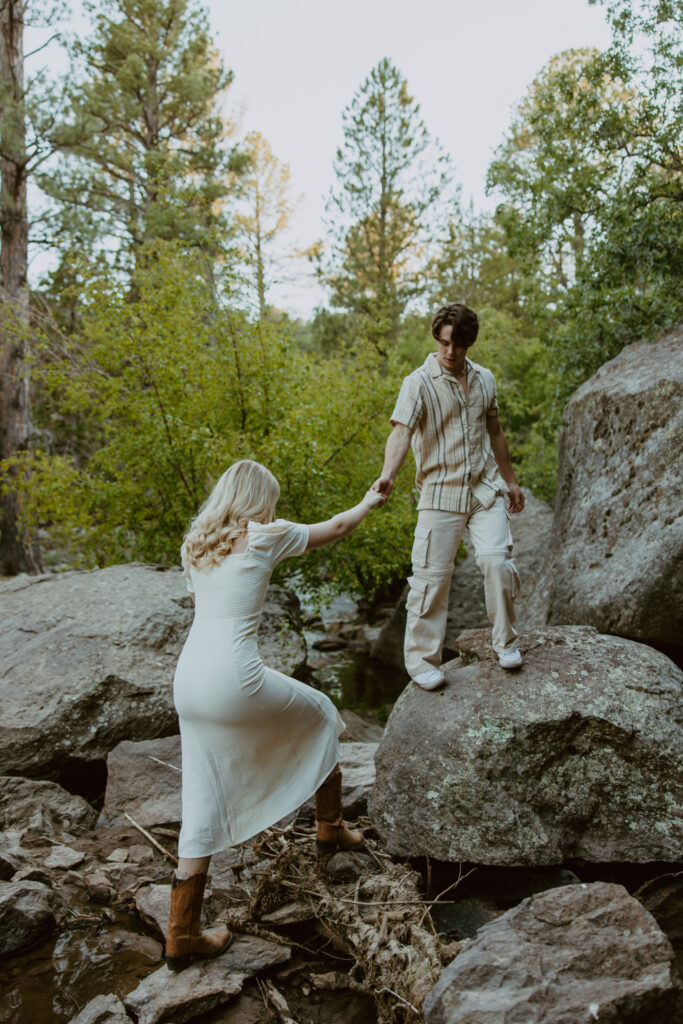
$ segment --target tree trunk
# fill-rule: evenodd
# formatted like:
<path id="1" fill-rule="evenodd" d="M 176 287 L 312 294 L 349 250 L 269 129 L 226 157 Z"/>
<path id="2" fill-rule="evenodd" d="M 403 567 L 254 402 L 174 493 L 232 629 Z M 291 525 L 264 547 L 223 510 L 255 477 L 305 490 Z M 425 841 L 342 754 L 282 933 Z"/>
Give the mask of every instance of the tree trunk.
<path id="1" fill-rule="evenodd" d="M 27 363 L 29 326 L 27 270 L 28 226 L 26 200 L 26 179 L 25 124 L 22 106 L 24 91 L 23 58 L 23 3 L 19 0 L 0 0 L 0 84 L 3 90 L 0 130 L 0 423 L 1 458 L 7 458 L 27 448 L 32 434 L 29 382 Z M 18 520 L 18 498 L 10 475 L 3 482 L 11 488 L 1 497 L 0 532 L 0 574 L 8 575 L 20 572 L 40 572 L 42 568 L 39 550 L 35 544 L 27 541 L 22 535 Z"/>

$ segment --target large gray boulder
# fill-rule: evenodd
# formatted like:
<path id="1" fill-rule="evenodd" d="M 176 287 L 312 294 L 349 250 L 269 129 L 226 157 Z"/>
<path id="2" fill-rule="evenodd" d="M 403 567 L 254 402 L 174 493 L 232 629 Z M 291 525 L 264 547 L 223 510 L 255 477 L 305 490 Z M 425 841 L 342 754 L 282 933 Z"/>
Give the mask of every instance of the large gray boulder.
<path id="1" fill-rule="evenodd" d="M 623 1024 L 649 1024 L 680 1021 L 678 980 L 675 973 L 673 949 L 651 915 L 621 886 L 601 882 L 563 887 L 533 896 L 485 926 L 444 971 L 423 1004 L 425 1024 L 500 1024 L 504 1021 L 519 1021 L 525 1024 L 592 1024 L 595 1020 Z"/>
<path id="2" fill-rule="evenodd" d="M 525 496 L 525 508 L 523 513 L 509 517 L 514 544 L 513 555 L 521 581 L 520 591 L 516 598 L 515 606 L 518 628 L 523 629 L 538 624 L 536 587 L 545 567 L 554 512 L 548 504 L 536 498 L 530 490 L 523 488 Z M 465 554 L 456 560 L 449 596 L 449 606 L 444 646 L 455 650 L 457 637 L 465 630 L 490 627 L 485 607 L 483 577 L 475 561 L 474 553 L 466 534 L 463 543 Z M 408 588 L 406 587 L 391 617 L 383 627 L 371 650 L 372 657 L 404 669 L 403 649 L 406 617 L 405 607 Z"/>
<path id="3" fill-rule="evenodd" d="M 57 778 L 67 762 L 100 760 L 121 740 L 150 738 L 178 731 L 172 689 L 176 661 L 192 621 L 193 609 L 181 571 L 134 563 L 97 570 L 31 577 L 22 575 L 0 583 L 0 709 L 0 773 Z M 288 591 L 273 586 L 267 596 L 259 638 L 264 661 L 290 675 L 305 663 L 305 644 L 298 630 L 298 602 Z"/>
<path id="4" fill-rule="evenodd" d="M 463 655 L 446 666 L 447 685 L 440 691 L 427 692 L 410 683 L 393 709 L 376 758 L 377 777 L 370 804 L 370 813 L 391 854 L 402 856 L 426 855 L 445 861 L 468 861 L 492 865 L 549 865 L 574 857 L 594 862 L 678 861 L 683 847 L 683 674 L 665 655 L 632 641 L 598 634 L 592 627 L 563 627 L 522 633 L 520 646 L 525 656 L 524 666 L 514 673 L 501 669 L 491 651 L 488 630 L 463 633 L 458 643 Z"/>
<path id="5" fill-rule="evenodd" d="M 566 407 L 561 438 L 557 496 L 547 577 L 537 593 L 537 613 L 553 624 L 591 623 L 601 632 L 666 644 L 682 644 L 683 576 L 680 569 L 683 552 L 683 520 L 681 502 L 681 453 L 683 445 L 683 325 L 655 344 L 641 343 L 628 346 L 578 389 Z"/>

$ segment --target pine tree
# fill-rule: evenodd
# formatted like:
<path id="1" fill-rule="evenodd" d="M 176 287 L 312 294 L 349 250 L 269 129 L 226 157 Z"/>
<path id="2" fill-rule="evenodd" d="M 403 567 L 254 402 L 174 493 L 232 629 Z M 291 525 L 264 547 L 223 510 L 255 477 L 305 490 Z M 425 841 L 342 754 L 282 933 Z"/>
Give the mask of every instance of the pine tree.
<path id="1" fill-rule="evenodd" d="M 122 253 L 124 261 L 146 243 L 158 239 L 176 239 L 208 249 L 225 233 L 224 202 L 230 179 L 245 163 L 237 148 L 226 143 L 228 128 L 219 111 L 219 100 L 232 81 L 212 42 L 205 11 L 193 0 L 102 0 L 87 5 L 95 26 L 92 36 L 72 46 L 78 81 L 71 90 L 69 126 L 61 137 L 68 152 L 57 169 L 43 176 L 41 185 L 57 202 L 60 213 L 56 221 L 63 246 L 97 242 L 102 249 Z"/>
<path id="2" fill-rule="evenodd" d="M 38 547 L 24 538 L 18 522 L 18 497 L 15 486 L 16 470 L 15 460 L 30 447 L 33 432 L 28 365 L 30 332 L 29 315 L 29 291 L 27 279 L 29 228 L 27 204 L 27 184 L 56 148 L 56 127 L 59 108 L 55 87 L 50 85 L 45 71 L 26 77 L 24 65 L 24 28 L 35 6 L 37 18 L 49 20 L 50 12 L 45 5 L 27 4 L 20 0 L 0 0 L 0 350 L 0 459 L 3 463 L 0 491 L 0 574 L 41 571 L 41 561 Z"/>
<path id="3" fill-rule="evenodd" d="M 445 195 L 450 179 L 448 161 L 429 134 L 421 118 L 419 106 L 409 94 L 406 80 L 387 57 L 374 67 L 343 114 L 344 142 L 337 152 L 334 170 L 338 181 L 331 193 L 327 212 L 333 245 L 320 270 L 321 279 L 330 287 L 332 304 L 361 316 L 368 333 L 381 349 L 388 335 L 395 331 L 408 302 L 424 292 L 426 259 L 431 239 L 429 218 Z"/>

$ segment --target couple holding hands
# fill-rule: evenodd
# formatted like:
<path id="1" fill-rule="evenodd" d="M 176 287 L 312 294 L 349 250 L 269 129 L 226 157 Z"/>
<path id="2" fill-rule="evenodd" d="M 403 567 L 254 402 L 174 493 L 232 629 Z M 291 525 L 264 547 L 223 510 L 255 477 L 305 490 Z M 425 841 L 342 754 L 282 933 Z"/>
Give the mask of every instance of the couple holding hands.
<path id="1" fill-rule="evenodd" d="M 232 939 L 227 927 L 202 932 L 199 919 L 211 855 L 248 839 L 297 809 L 315 792 L 318 852 L 325 854 L 362 845 L 363 835 L 348 829 L 342 820 L 339 737 L 345 726 L 333 704 L 323 693 L 262 664 L 256 640 L 262 606 L 272 571 L 280 561 L 333 542 L 352 532 L 372 509 L 386 503 L 411 443 L 415 457 L 419 494 L 404 648 L 406 668 L 415 685 L 430 691 L 445 683 L 440 664 L 446 625 L 450 581 L 460 540 L 467 527 L 484 580 L 487 611 L 492 624 L 492 642 L 502 668 L 513 669 L 522 665 L 514 627 L 514 598 L 518 585 L 507 513 L 519 513 L 525 505 L 498 417 L 495 379 L 490 371 L 466 358 L 479 333 L 476 313 L 464 304 L 454 303 L 438 310 L 431 326 L 437 349 L 403 382 L 392 416 L 382 473 L 360 503 L 322 523 L 303 525 L 273 518 L 280 487 L 266 467 L 251 461 L 237 462 L 223 474 L 190 526 L 181 550 L 187 585 L 195 603 L 195 616 L 175 673 L 174 696 L 182 739 L 182 819 L 178 867 L 173 880 L 165 962 L 176 972 L 195 960 L 220 954 Z"/>

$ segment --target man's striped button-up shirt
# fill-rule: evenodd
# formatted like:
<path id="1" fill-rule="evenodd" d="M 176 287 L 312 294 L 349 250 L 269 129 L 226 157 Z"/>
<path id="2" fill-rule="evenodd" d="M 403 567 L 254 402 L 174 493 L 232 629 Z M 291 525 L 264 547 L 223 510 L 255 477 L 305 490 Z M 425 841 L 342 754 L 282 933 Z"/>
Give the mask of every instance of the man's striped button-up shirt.
<path id="1" fill-rule="evenodd" d="M 473 496 L 485 507 L 490 507 L 498 493 L 505 493 L 505 484 L 498 472 L 486 426 L 487 415 L 497 415 L 497 396 L 495 379 L 491 371 L 467 359 L 468 398 L 454 376 L 444 371 L 433 352 L 427 358 L 424 364 L 404 379 L 391 419 L 392 424 L 402 423 L 412 431 L 411 442 L 417 466 L 416 484 L 420 492 L 418 508 L 466 513 L 471 510 Z"/>

